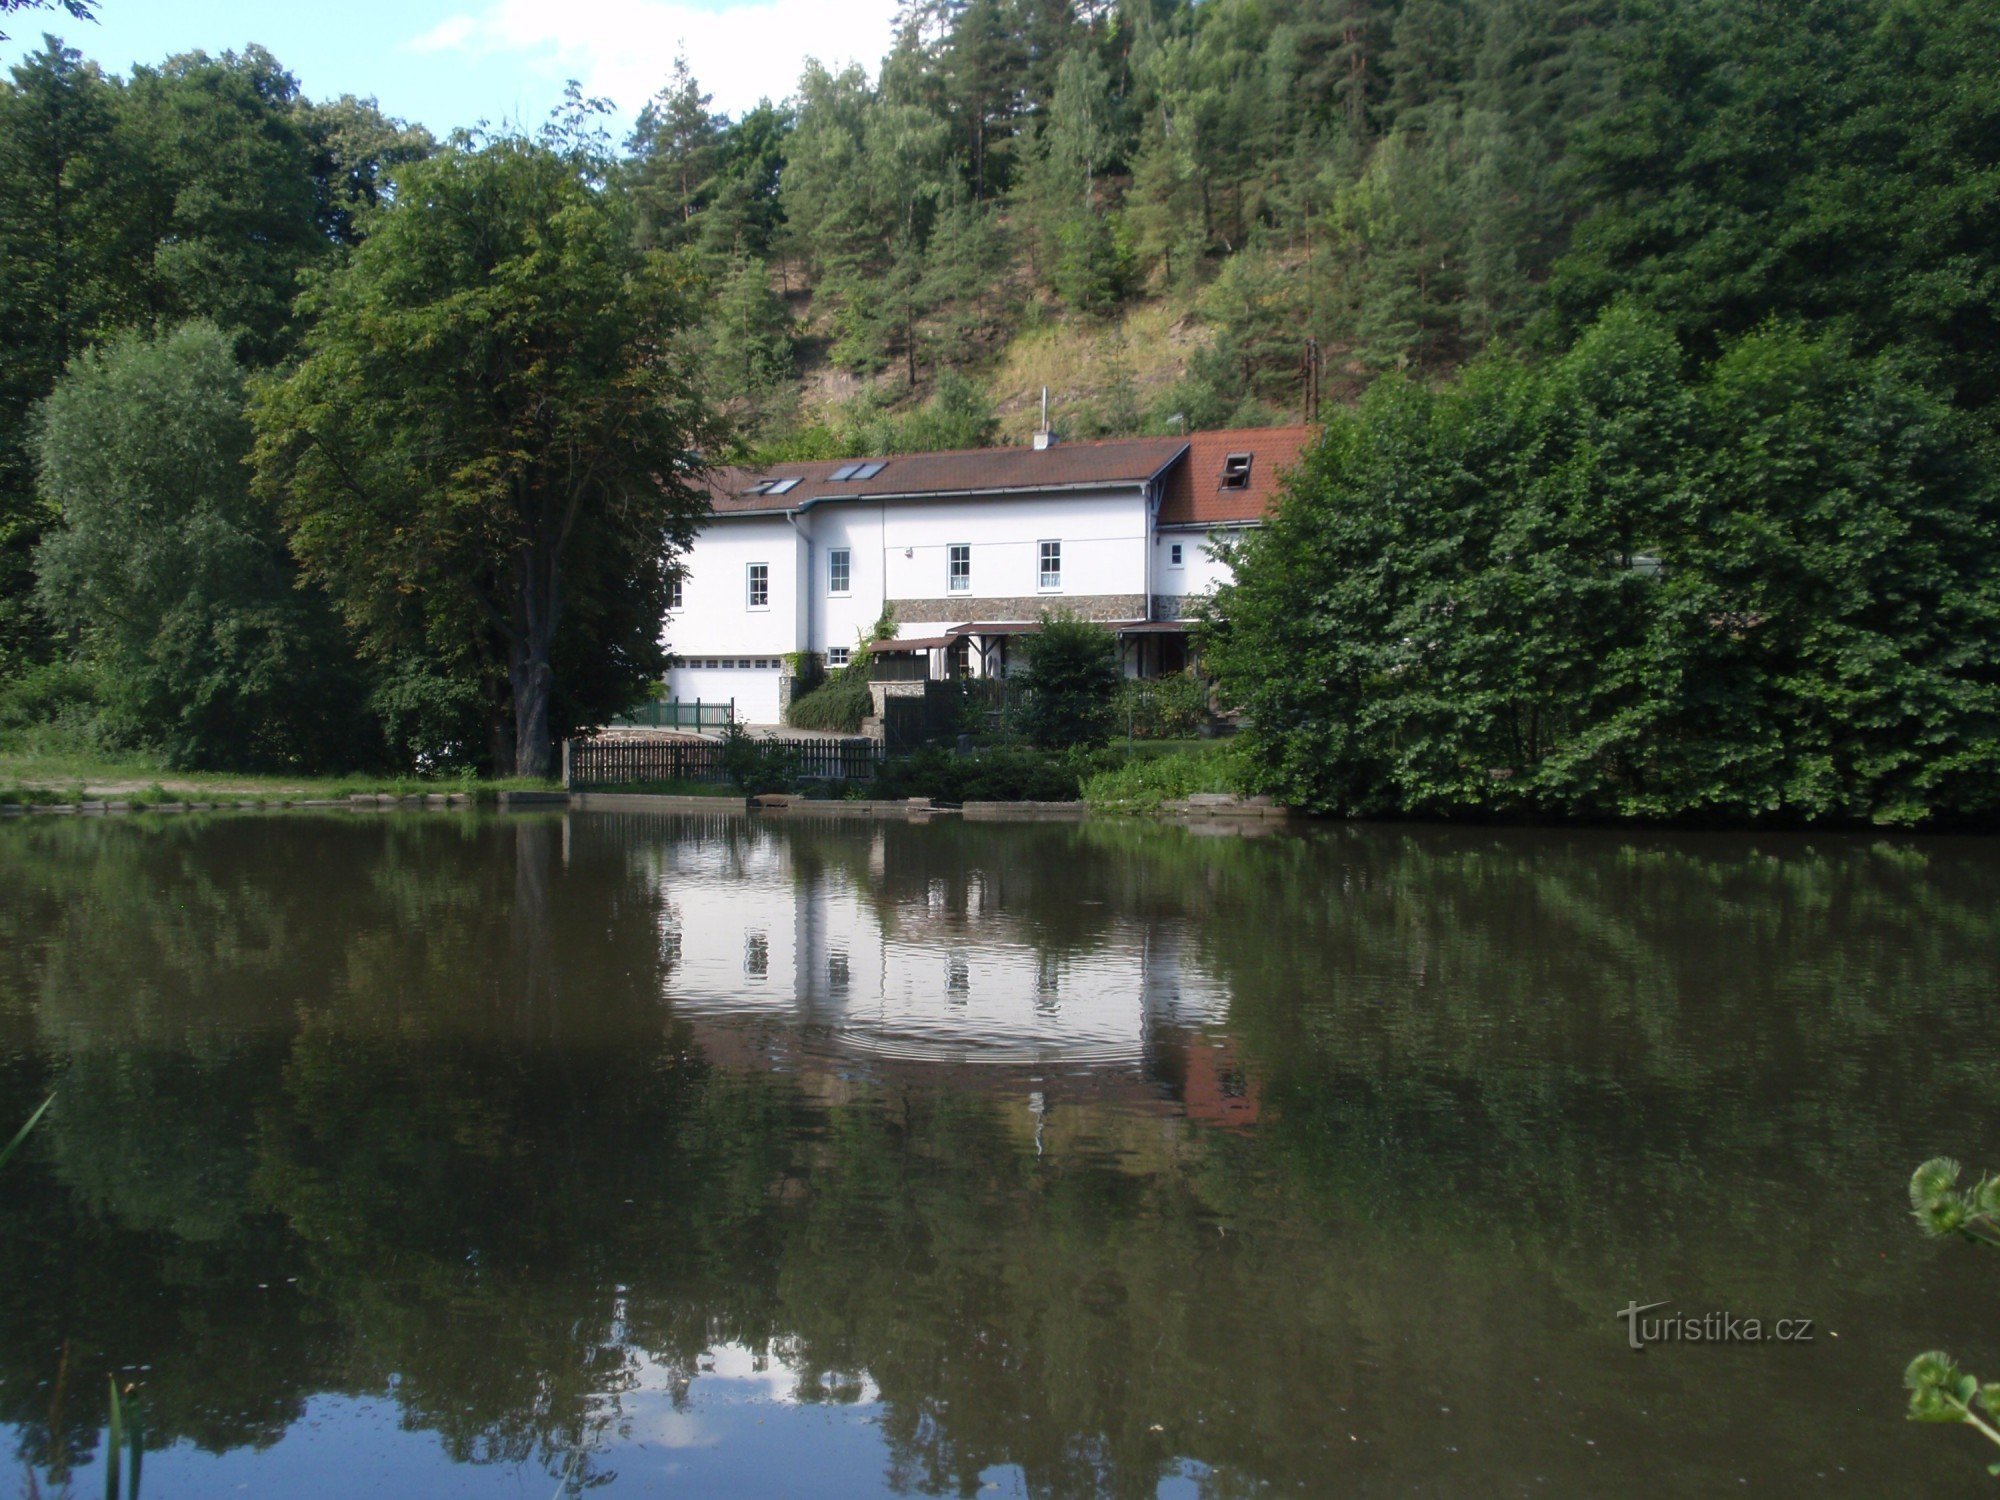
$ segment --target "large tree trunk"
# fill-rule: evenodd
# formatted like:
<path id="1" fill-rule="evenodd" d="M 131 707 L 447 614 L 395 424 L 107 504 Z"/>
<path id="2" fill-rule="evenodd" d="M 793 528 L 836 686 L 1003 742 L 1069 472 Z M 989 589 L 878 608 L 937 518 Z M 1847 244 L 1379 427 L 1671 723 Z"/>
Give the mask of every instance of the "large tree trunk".
<path id="1" fill-rule="evenodd" d="M 525 550 L 516 561 L 515 627 L 509 645 L 509 681 L 513 704 L 515 740 L 515 775 L 546 780 L 554 767 L 550 725 L 550 706 L 553 678 L 551 656 L 560 606 L 555 549 L 537 546 Z"/>
<path id="2" fill-rule="evenodd" d="M 523 777 L 545 779 L 551 775 L 553 757 L 550 730 L 550 704 L 553 675 L 546 643 L 523 642 L 517 645 L 511 654 L 509 677 L 513 700 L 515 740 L 515 774 Z"/>

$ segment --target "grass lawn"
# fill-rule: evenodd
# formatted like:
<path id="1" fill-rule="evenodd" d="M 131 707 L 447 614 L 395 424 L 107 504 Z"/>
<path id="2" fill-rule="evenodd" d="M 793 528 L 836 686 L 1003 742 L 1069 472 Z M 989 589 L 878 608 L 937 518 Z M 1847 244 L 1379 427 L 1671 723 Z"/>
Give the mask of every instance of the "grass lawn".
<path id="1" fill-rule="evenodd" d="M 273 799 L 333 799 L 358 794 L 414 795 L 459 792 L 489 795 L 501 791 L 558 790 L 558 782 L 522 778 L 463 780 L 353 774 L 333 776 L 170 771 L 146 756 L 111 757 L 65 752 L 24 742 L 25 736 L 0 736 L 0 803 L 48 803 L 101 800 L 254 802 Z"/>

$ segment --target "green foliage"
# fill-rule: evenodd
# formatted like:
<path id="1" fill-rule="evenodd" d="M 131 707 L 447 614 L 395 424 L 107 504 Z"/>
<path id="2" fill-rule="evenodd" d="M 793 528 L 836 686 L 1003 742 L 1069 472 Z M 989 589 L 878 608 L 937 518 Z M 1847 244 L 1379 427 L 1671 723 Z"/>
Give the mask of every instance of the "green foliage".
<path id="1" fill-rule="evenodd" d="M 1113 703 L 1113 731 L 1135 739 L 1176 739 L 1192 737 L 1209 719 L 1209 686 L 1203 679 L 1189 671 L 1151 679 L 1120 679 Z"/>
<path id="2" fill-rule="evenodd" d="M 741 725 L 732 721 L 723 732 L 721 758 L 724 774 L 731 786 L 740 794 L 747 796 L 791 790 L 798 782 L 797 756 L 788 746 L 748 734 Z"/>
<path id="3" fill-rule="evenodd" d="M 1016 680 L 1021 690 L 1018 705 L 1012 709 L 1014 726 L 1033 744 L 1044 749 L 1086 748 L 1104 743 L 1113 730 L 1113 705 L 1120 681 L 1116 641 L 1106 628 L 1067 613 L 1045 613 L 1040 631 L 1022 638 L 1027 670 Z"/>
<path id="4" fill-rule="evenodd" d="M 658 638 L 673 555 L 688 544 L 703 502 L 693 479 L 711 425 L 682 335 L 689 322 L 678 271 L 661 254 L 637 250 L 621 207 L 591 186 L 588 162 L 515 137 L 458 147 L 404 171 L 397 200 L 373 219 L 370 236 L 301 299 L 312 324 L 299 365 L 259 388 L 253 409 L 260 492 L 281 504 L 297 554 L 379 656 L 418 648 L 508 706 L 512 770 L 545 776 L 557 734 L 608 720 L 643 695 L 665 666 Z"/>
<path id="5" fill-rule="evenodd" d="M 830 732 L 857 733 L 872 710 L 872 696 L 869 689 L 866 665 L 851 662 L 849 666 L 833 674 L 823 683 L 793 700 L 787 710 L 785 723 L 794 727 Z"/>
<path id="6" fill-rule="evenodd" d="M 2000 1431 L 1991 1419 L 2000 1418 L 2000 1383 L 1982 1383 L 1975 1375 L 1962 1371 L 1950 1356 L 1940 1351 L 1928 1351 L 1915 1357 L 1906 1368 L 1902 1383 L 1911 1392 L 1906 1417 L 1915 1422 L 1970 1425 L 1995 1444 L 2000 1446 Z M 1990 1465 L 1988 1472 L 2000 1478 L 2000 1462 Z"/>
<path id="7" fill-rule="evenodd" d="M 1957 1235 L 1977 1243 L 2000 1247 L 2000 1177 L 1983 1176 L 1973 1188 L 1961 1190 L 1956 1186 L 1963 1168 L 1954 1159 L 1941 1157 L 1926 1161 L 1914 1172 L 1908 1188 L 1913 1215 L 1928 1237 Z"/>
<path id="8" fill-rule="evenodd" d="M 243 377 L 226 335 L 208 325 L 189 325 L 152 340 L 129 335 L 77 359 L 46 405 L 38 446 L 41 491 L 62 518 L 36 552 L 41 606 L 50 618 L 73 635 L 102 693 L 113 729 L 126 740 L 159 746 L 172 766 L 302 767 L 362 763 L 376 756 L 362 676 L 321 593 L 301 587 L 274 516 L 251 496 L 244 459 L 251 441 L 243 410 Z M 73 676 L 51 686 L 75 703 L 83 681 Z"/>
<path id="9" fill-rule="evenodd" d="M 887 610 L 869 631 L 859 638 L 850 653 L 848 664 L 834 672 L 805 693 L 791 700 L 784 722 L 794 727 L 851 734 L 858 732 L 873 710 L 869 664 L 869 643 L 893 634 L 895 627 L 893 616 Z"/>
<path id="10" fill-rule="evenodd" d="M 1674 338 L 1644 317 L 1621 313 L 1606 317 L 1567 356 L 1544 368 L 1491 357 L 1441 392 L 1386 379 L 1352 412 L 1338 413 L 1301 469 L 1282 515 L 1240 549 L 1236 584 L 1220 591 L 1205 660 L 1227 700 L 1247 710 L 1253 782 L 1297 805 L 1340 814 L 1564 812 L 1608 817 L 1911 821 L 1988 816 L 2000 808 L 2000 687 L 1979 648 L 2000 613 L 2000 562 L 1990 545 L 1996 486 L 1963 422 L 1894 366 L 1780 325 L 1758 331 L 1691 376 Z"/>
<path id="11" fill-rule="evenodd" d="M 0 731 L 17 730 L 30 726 L 71 722 L 79 727 L 95 718 L 102 704 L 98 674 L 77 662 L 53 661 L 29 669 L 12 678 L 0 678 Z"/>
<path id="12" fill-rule="evenodd" d="M 1182 750 L 1155 756 L 1134 757 L 1114 767 L 1096 772 L 1082 782 L 1081 795 L 1095 810 L 1115 812 L 1144 812 L 1156 810 L 1163 802 L 1180 800 L 1198 793 L 1232 793 L 1242 790 L 1242 774 L 1236 756 L 1227 745 L 1216 749 Z"/>
<path id="13" fill-rule="evenodd" d="M 1579 329 L 1603 307 L 1630 300 L 1656 311 L 1692 348 L 1706 352 L 1778 315 L 1838 330 L 1864 352 L 1896 350 L 1964 405 L 1984 410 L 2000 397 L 2000 172 L 2000 27 L 1990 6 L 1959 0 L 1811 0 L 1795 5 L 1680 0 L 1638 11 L 1610 37 L 1621 81 L 1618 103 L 1576 132 L 1574 169 L 1588 210 L 1550 288 L 1562 329 Z"/>
<path id="14" fill-rule="evenodd" d="M 1083 778 L 1111 763 L 1109 752 L 1085 750 L 1047 750 L 1017 745 L 988 746 L 962 753 L 945 746 L 932 745 L 883 763 L 868 795 L 886 799 L 925 797 L 950 805 L 978 801 L 1075 801 L 1079 796 Z"/>

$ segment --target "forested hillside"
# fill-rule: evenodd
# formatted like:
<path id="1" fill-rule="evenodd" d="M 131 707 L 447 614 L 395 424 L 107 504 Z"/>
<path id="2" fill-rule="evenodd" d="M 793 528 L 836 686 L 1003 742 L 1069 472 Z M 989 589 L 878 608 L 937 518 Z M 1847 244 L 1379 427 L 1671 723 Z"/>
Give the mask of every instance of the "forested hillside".
<path id="1" fill-rule="evenodd" d="M 1082 434 L 1268 421 L 1352 396 L 1381 371 L 1448 372 L 1497 339 L 1560 348 L 1601 309 L 1626 299 L 1660 312 L 1701 351 L 1774 315 L 1825 320 L 1869 349 L 1901 345 L 1982 404 L 1995 384 L 1996 18 L 1990 7 L 1964 0 L 1210 0 L 1206 3 L 1069 4 L 1067 0 L 934 0 L 905 7 L 902 38 L 872 87 L 860 73 L 809 69 L 787 107 L 718 120 L 683 69 L 648 110 L 621 168 L 660 243 L 691 246 L 717 284 L 717 366 L 759 439 L 863 447 L 973 438 L 989 413 L 1018 437 L 1045 382 L 1067 429 Z M 883 420 L 935 392 L 927 419 Z"/>

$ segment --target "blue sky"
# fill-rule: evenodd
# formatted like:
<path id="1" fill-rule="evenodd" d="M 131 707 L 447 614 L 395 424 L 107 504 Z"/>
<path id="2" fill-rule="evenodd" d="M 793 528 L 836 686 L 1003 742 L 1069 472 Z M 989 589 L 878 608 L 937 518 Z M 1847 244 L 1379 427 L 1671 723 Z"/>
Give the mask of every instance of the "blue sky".
<path id="1" fill-rule="evenodd" d="M 59 10 L 9 15 L 0 63 L 11 66 L 50 30 L 112 72 L 194 49 L 218 52 L 261 42 L 290 69 L 309 96 L 375 95 L 386 112 L 444 132 L 459 124 L 543 120 L 571 77 L 617 105 L 622 126 L 663 82 L 680 46 L 717 108 L 736 114 L 766 95 L 780 99 L 791 92 L 805 57 L 816 56 L 830 65 L 857 60 L 872 70 L 889 45 L 894 0 L 349 0 L 331 5 L 291 0 L 101 0 L 96 23 L 75 21 Z"/>

